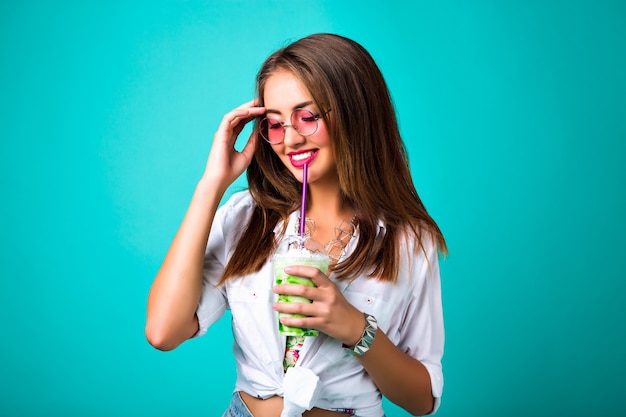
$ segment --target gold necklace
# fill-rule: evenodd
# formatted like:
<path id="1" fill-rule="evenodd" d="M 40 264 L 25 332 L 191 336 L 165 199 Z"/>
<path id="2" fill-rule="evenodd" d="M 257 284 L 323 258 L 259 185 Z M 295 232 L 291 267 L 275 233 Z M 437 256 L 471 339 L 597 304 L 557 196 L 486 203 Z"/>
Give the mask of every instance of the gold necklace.
<path id="1" fill-rule="evenodd" d="M 354 235 L 356 230 L 355 221 L 355 217 L 353 217 L 351 221 L 342 220 L 339 225 L 334 227 L 335 234 L 335 238 L 330 240 L 324 245 L 324 249 L 333 262 L 337 262 L 344 256 L 346 247 L 350 240 Z M 305 231 L 304 235 L 312 240 L 315 232 L 316 225 L 314 219 L 307 218 L 305 221 Z M 298 221 L 296 226 L 299 230 L 300 221 Z"/>

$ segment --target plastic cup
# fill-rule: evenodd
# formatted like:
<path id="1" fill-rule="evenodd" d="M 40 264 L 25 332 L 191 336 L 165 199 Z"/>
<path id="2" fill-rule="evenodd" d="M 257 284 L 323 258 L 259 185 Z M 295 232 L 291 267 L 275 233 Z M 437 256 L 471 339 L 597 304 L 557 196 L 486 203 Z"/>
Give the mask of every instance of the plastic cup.
<path id="1" fill-rule="evenodd" d="M 298 284 L 310 286 L 315 286 L 311 279 L 288 274 L 284 272 L 285 267 L 295 265 L 311 266 L 320 269 L 324 274 L 328 274 L 328 269 L 330 258 L 324 253 L 312 251 L 298 245 L 293 245 L 285 252 L 275 254 L 271 260 L 273 264 L 274 272 L 274 276 L 276 284 Z M 319 331 L 314 329 L 286 326 L 280 322 L 280 317 L 307 317 L 300 314 L 278 313 L 279 320 L 278 324 L 279 334 L 290 336 L 317 336 Z M 298 296 L 279 294 L 277 300 L 279 302 L 286 302 L 311 303 L 312 301 L 304 297 Z"/>

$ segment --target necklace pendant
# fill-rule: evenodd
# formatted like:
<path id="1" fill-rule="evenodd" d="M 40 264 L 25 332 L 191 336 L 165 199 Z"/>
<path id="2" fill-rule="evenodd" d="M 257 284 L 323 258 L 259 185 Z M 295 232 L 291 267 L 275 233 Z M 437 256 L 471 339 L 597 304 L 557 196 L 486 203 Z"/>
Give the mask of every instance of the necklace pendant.
<path id="1" fill-rule="evenodd" d="M 336 241 L 337 240 L 346 244 L 354 235 L 355 230 L 355 226 L 352 222 L 343 220 L 339 226 L 334 227 L 336 237 Z"/>
<path id="2" fill-rule="evenodd" d="M 352 221 L 347 221 L 343 220 L 339 225 L 334 228 L 336 237 L 327 243 L 326 250 L 329 256 L 336 262 L 340 260 L 345 254 L 345 250 L 350 240 L 354 235 L 356 227 Z"/>
<path id="3" fill-rule="evenodd" d="M 331 240 L 326 244 L 325 249 L 328 255 L 333 262 L 338 262 L 342 258 L 345 253 L 345 247 L 347 246 L 338 240 Z"/>
<path id="4" fill-rule="evenodd" d="M 354 236 L 356 229 L 353 217 L 352 221 L 342 220 L 340 224 L 334 227 L 335 238 L 324 245 L 325 251 L 333 262 L 338 262 L 345 254 L 347 245 L 352 237 Z M 314 239 L 312 237 L 315 232 L 316 227 L 315 220 L 306 217 L 305 222 L 305 227 L 304 236 L 310 239 Z"/>

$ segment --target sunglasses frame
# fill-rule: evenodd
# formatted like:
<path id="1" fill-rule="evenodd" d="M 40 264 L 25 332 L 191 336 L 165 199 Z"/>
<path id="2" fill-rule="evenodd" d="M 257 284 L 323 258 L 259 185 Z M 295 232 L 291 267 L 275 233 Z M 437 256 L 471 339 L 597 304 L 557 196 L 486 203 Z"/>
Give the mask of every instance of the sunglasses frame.
<path id="1" fill-rule="evenodd" d="M 261 127 L 262 123 L 270 119 L 266 116 L 259 120 L 258 124 L 259 126 L 259 133 L 262 138 L 268 143 L 272 145 L 277 145 L 283 143 L 286 133 L 286 127 L 292 127 L 296 132 L 302 136 L 310 136 L 316 133 L 319 128 L 319 120 L 323 118 L 321 114 L 314 114 L 311 110 L 304 108 L 297 108 L 292 111 L 290 118 L 291 123 L 289 124 L 285 122 L 279 122 L 283 130 L 283 134 L 280 141 L 270 141 L 269 138 L 266 138 Z M 310 133 L 304 134 L 298 129 L 296 125 L 293 121 L 294 115 L 299 111 L 304 111 L 309 113 L 316 123 L 315 129 Z"/>

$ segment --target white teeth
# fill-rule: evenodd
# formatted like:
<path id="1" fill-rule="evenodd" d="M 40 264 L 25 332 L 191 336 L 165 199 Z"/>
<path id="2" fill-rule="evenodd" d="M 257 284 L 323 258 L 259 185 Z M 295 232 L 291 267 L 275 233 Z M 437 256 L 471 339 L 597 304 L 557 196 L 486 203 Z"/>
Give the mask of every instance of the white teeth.
<path id="1" fill-rule="evenodd" d="M 296 154 L 292 155 L 291 158 L 296 161 L 300 161 L 308 158 L 314 153 L 312 152 L 304 152 L 306 153 Z"/>

